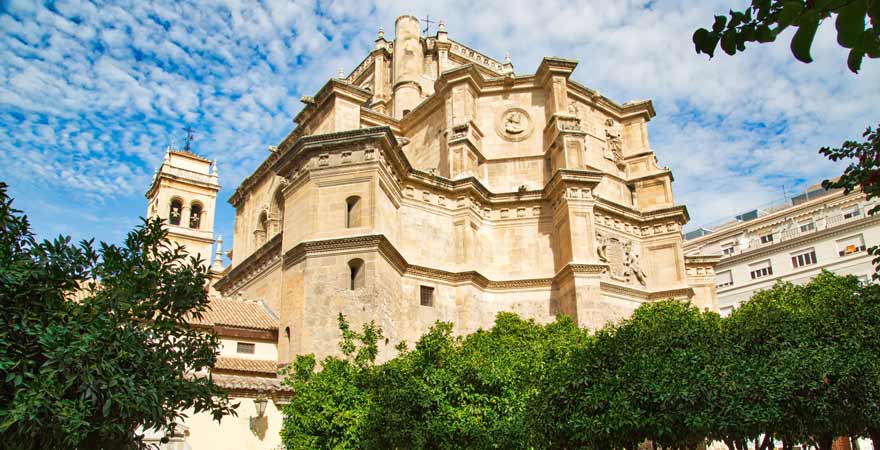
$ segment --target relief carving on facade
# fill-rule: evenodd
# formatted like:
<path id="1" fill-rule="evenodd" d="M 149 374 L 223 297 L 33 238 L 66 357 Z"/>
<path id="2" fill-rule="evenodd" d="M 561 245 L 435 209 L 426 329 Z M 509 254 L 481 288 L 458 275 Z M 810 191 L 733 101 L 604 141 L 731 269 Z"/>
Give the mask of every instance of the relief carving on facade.
<path id="1" fill-rule="evenodd" d="M 613 161 L 620 166 L 623 162 L 622 140 L 620 130 L 616 128 L 613 119 L 607 119 L 605 123 L 606 128 L 605 132 L 606 144 L 605 158 Z"/>
<path id="2" fill-rule="evenodd" d="M 597 253 L 599 260 L 609 265 L 610 278 L 629 283 L 638 282 L 641 286 L 646 286 L 647 277 L 640 265 L 640 258 L 633 248 L 632 241 L 616 237 L 610 237 L 598 232 L 596 233 Z"/>
<path id="3" fill-rule="evenodd" d="M 527 139 L 531 134 L 533 130 L 533 121 L 527 112 L 521 108 L 510 108 L 502 113 L 496 124 L 496 130 L 501 137 L 511 141 L 521 141 Z"/>

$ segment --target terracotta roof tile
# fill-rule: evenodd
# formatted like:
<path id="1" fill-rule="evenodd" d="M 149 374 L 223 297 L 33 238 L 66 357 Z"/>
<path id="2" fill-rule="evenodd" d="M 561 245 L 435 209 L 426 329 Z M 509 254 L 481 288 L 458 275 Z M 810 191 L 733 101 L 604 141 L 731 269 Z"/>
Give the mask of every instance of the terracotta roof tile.
<path id="1" fill-rule="evenodd" d="M 214 369 L 217 370 L 227 370 L 241 372 L 247 372 L 274 375 L 277 373 L 277 362 L 273 360 L 266 360 L 250 359 L 226 357 L 218 357 Z"/>
<path id="2" fill-rule="evenodd" d="M 270 309 L 261 301 L 253 301 L 216 297 L 211 299 L 208 310 L 203 313 L 201 320 L 191 318 L 190 323 L 209 326 L 220 326 L 258 330 L 274 331 L 278 329 L 278 319 Z"/>
<path id="3" fill-rule="evenodd" d="M 281 378 L 272 378 L 249 376 L 218 374 L 212 374 L 212 381 L 218 386 L 224 389 L 236 391 L 239 390 L 266 391 L 284 393 L 288 393 L 292 392 L 292 387 L 285 385 L 281 385 Z"/>

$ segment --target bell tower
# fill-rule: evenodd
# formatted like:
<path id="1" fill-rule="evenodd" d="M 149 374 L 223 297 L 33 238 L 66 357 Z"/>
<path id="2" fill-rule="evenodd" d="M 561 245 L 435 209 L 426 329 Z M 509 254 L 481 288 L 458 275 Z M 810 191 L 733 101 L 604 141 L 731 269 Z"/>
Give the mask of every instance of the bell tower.
<path id="1" fill-rule="evenodd" d="M 190 255 L 199 257 L 206 268 L 212 264 L 212 246 L 214 242 L 213 230 L 216 198 L 219 188 L 216 163 L 186 150 L 173 150 L 169 148 L 166 152 L 164 161 L 155 173 L 150 187 L 146 193 L 148 204 L 147 217 L 158 217 L 164 220 L 167 226 L 169 239 L 183 246 Z"/>

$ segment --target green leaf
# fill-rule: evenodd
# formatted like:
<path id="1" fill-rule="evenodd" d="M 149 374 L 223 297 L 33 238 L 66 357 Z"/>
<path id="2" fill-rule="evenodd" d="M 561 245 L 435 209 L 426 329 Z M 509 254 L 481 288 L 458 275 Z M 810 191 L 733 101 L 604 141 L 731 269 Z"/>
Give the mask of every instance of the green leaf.
<path id="1" fill-rule="evenodd" d="M 858 73 L 860 69 L 863 58 L 865 54 L 860 48 L 854 48 L 850 50 L 847 60 L 847 65 L 850 70 L 854 73 Z"/>
<path id="2" fill-rule="evenodd" d="M 756 38 L 759 43 L 763 43 L 774 42 L 776 34 L 769 26 L 763 25 L 758 28 L 756 32 Z"/>
<path id="3" fill-rule="evenodd" d="M 790 25 L 803 13 L 804 9 L 803 1 L 789 1 L 784 4 L 778 16 L 777 22 L 779 31 L 786 28 Z"/>
<path id="4" fill-rule="evenodd" d="M 857 45 L 861 40 L 863 31 L 865 30 L 865 21 L 867 9 L 867 0 L 851 0 L 839 9 L 835 24 L 837 31 L 837 40 L 840 45 L 846 48 L 852 48 Z"/>
<path id="5" fill-rule="evenodd" d="M 727 18 L 724 16 L 717 15 L 719 16 L 715 16 L 715 21 L 713 24 L 712 29 L 715 33 L 719 33 L 724 30 L 725 26 L 727 22 Z"/>
<path id="6" fill-rule="evenodd" d="M 737 44 L 736 39 L 736 35 L 733 31 L 729 30 L 722 35 L 720 42 L 721 47 L 723 51 L 729 55 L 734 55 L 736 52 L 736 48 Z"/>
<path id="7" fill-rule="evenodd" d="M 797 31 L 792 39 L 790 47 L 792 52 L 796 59 L 805 63 L 813 62 L 810 53 L 810 49 L 817 30 L 819 23 L 818 17 L 814 18 L 809 18 L 805 16 L 801 21 Z"/>

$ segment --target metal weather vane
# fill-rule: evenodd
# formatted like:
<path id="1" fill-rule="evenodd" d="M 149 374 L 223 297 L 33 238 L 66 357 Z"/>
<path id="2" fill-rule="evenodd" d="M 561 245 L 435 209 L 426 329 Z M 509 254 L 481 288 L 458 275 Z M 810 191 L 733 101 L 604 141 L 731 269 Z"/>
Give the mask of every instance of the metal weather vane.
<path id="1" fill-rule="evenodd" d="M 426 18 L 422 19 L 420 19 L 420 21 L 425 22 L 425 26 L 424 30 L 422 30 L 425 36 L 427 36 L 429 31 L 429 28 L 431 24 L 436 24 L 437 22 L 430 20 L 430 15 L 426 15 Z"/>
<path id="2" fill-rule="evenodd" d="M 188 126 L 183 130 L 187 132 L 187 134 L 185 139 L 185 143 L 184 150 L 188 152 L 190 152 L 191 144 L 194 139 L 194 134 L 192 128 L 189 126 Z"/>

